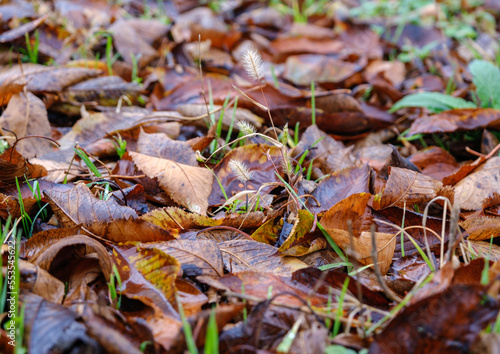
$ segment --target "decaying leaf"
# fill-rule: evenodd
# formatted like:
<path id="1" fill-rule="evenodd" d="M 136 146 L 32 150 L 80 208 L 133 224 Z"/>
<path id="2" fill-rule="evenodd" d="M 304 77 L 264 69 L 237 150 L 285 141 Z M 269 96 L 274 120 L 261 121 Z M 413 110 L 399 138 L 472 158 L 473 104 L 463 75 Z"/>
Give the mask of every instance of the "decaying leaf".
<path id="1" fill-rule="evenodd" d="M 340 247 L 353 253 L 356 258 L 363 264 L 372 264 L 372 237 L 375 237 L 375 243 L 377 247 L 377 259 L 381 273 L 386 274 L 390 266 L 396 245 L 396 235 L 378 232 L 371 234 L 370 229 L 371 220 L 369 214 L 366 213 L 367 203 L 371 196 L 368 192 L 361 194 L 354 194 L 339 202 L 327 211 L 321 220 L 322 225 L 332 238 Z M 348 222 L 352 225 L 350 229 Z M 352 230 L 350 234 L 349 229 Z"/>
<path id="2" fill-rule="evenodd" d="M 417 172 L 401 168 L 391 167 L 389 177 L 385 188 L 380 196 L 375 196 L 372 204 L 374 209 L 381 209 L 393 206 L 403 207 L 405 203 L 411 205 L 426 202 L 437 196 L 443 185 L 441 182 Z"/>
<path id="3" fill-rule="evenodd" d="M 492 157 L 466 177 L 455 185 L 455 201 L 463 210 L 476 210 L 481 208 L 484 200 L 493 195 L 493 193 L 498 192 L 498 181 L 500 178 L 500 157 Z"/>
<path id="4" fill-rule="evenodd" d="M 181 164 L 170 160 L 157 158 L 137 153 L 129 152 L 135 164 L 151 178 L 158 178 L 160 185 L 164 191 L 168 193 L 171 198 L 178 203 L 186 207 L 191 211 L 205 216 L 208 206 L 208 198 L 212 190 L 213 178 L 212 172 L 208 169 Z"/>
<path id="5" fill-rule="evenodd" d="M 112 198 L 106 201 L 101 200 L 94 196 L 88 187 L 83 184 L 76 184 L 73 188 L 67 191 L 55 191 L 57 190 L 46 191 L 46 195 L 60 223 L 64 227 L 73 227 L 78 225 L 82 225 L 88 230 L 102 237 L 114 242 L 137 241 L 155 241 L 171 239 L 170 234 L 165 230 L 159 228 L 145 220 L 140 219 L 132 208 L 120 205 Z"/>
<path id="6" fill-rule="evenodd" d="M 38 97 L 29 92 L 27 94 L 21 93 L 13 95 L 8 104 L 7 107 L 0 117 L 0 126 L 16 134 L 18 138 L 34 135 L 51 138 L 51 129 L 46 110 L 45 105 Z M 16 149 L 26 158 L 30 158 L 34 156 L 39 156 L 52 151 L 52 145 L 48 140 L 37 138 L 31 138 L 30 141 L 21 141 L 16 145 Z M 12 133 L 2 130 L 2 135 L 11 135 Z"/>
<path id="7" fill-rule="evenodd" d="M 288 275 L 298 269 L 308 266 L 297 258 L 285 256 L 276 256 L 277 250 L 275 247 L 258 242 L 249 240 L 233 240 L 220 243 L 219 247 L 222 253 L 224 264 L 226 269 L 233 273 L 249 270 L 274 273 L 281 275 Z"/>

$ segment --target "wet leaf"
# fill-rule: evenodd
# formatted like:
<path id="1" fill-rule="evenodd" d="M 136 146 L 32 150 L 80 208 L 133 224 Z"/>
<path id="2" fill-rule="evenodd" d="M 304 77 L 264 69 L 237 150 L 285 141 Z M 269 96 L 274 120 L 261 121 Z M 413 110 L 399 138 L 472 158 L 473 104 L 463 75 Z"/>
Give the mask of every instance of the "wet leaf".
<path id="1" fill-rule="evenodd" d="M 25 320 L 24 318 L 26 341 L 27 348 L 31 353 L 70 350 L 80 350 L 81 347 L 85 347 L 94 352 L 98 352 L 100 347 L 97 341 L 88 335 L 85 325 L 77 321 L 78 315 L 64 306 L 50 302 L 37 295 L 31 294 L 22 294 L 21 299 L 22 303 L 25 304 Z"/>
<path id="2" fill-rule="evenodd" d="M 359 65 L 320 55 L 314 55 L 309 55 L 289 56 L 286 61 L 285 68 L 284 78 L 297 85 L 302 86 L 310 86 L 311 81 L 322 83 L 339 83 L 349 78 L 361 69 Z"/>

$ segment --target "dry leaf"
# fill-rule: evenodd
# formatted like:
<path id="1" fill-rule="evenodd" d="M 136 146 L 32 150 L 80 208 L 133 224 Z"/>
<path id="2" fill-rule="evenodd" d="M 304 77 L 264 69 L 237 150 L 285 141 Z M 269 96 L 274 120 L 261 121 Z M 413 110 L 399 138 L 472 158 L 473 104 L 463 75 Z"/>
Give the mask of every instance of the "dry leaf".
<path id="1" fill-rule="evenodd" d="M 138 168 L 151 178 L 157 178 L 163 190 L 176 202 L 184 206 L 194 213 L 205 215 L 208 207 L 208 198 L 212 189 L 213 179 L 213 174 L 209 169 L 185 165 L 170 160 L 157 158 L 134 152 L 129 153 Z"/>
<path id="2" fill-rule="evenodd" d="M 443 185 L 441 182 L 417 172 L 403 168 L 391 167 L 388 181 L 384 190 L 380 196 L 375 196 L 373 202 L 373 208 L 378 210 L 393 206 L 403 207 L 405 203 L 410 205 L 415 204 L 420 204 L 428 201 L 437 196 Z"/>
<path id="3" fill-rule="evenodd" d="M 12 96 L 6 108 L 3 112 L 0 118 L 0 127 L 14 132 L 19 139 L 26 136 L 35 135 L 51 138 L 51 129 L 45 105 L 41 99 L 40 99 L 28 91 L 27 95 L 23 93 L 16 94 Z M 24 157 L 29 158 L 36 156 L 40 156 L 53 150 L 53 146 L 48 140 L 37 138 L 30 138 L 32 139 L 21 141 L 15 147 Z M 2 135 L 12 136 L 12 133 L 4 130 L 0 131 Z"/>
<path id="4" fill-rule="evenodd" d="M 460 208 L 466 210 L 477 210 L 482 208 L 483 201 L 499 190 L 500 170 L 500 157 L 496 156 L 491 158 L 477 168 L 469 175 L 455 185 L 455 201 Z"/>

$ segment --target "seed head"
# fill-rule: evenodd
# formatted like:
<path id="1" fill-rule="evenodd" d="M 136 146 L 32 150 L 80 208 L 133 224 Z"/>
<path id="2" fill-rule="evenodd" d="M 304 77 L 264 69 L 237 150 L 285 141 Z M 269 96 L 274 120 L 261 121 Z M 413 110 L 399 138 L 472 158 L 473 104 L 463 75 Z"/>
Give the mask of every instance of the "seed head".
<path id="1" fill-rule="evenodd" d="M 288 143 L 289 135 L 288 123 L 284 126 L 283 130 L 282 135 L 280 140 L 282 144 L 286 145 Z"/>
<path id="2" fill-rule="evenodd" d="M 243 67 L 249 76 L 250 77 L 255 80 L 258 81 L 264 77 L 263 70 L 262 58 L 258 51 L 253 48 L 249 48 L 242 56 L 242 61 Z"/>
<path id="3" fill-rule="evenodd" d="M 249 123 L 245 121 L 238 121 L 237 124 L 238 128 L 243 135 L 250 135 L 255 133 L 256 131 L 255 127 Z"/>
<path id="4" fill-rule="evenodd" d="M 245 183 L 249 181 L 253 178 L 253 172 L 249 170 L 247 166 L 241 161 L 232 159 L 233 160 L 230 160 L 228 165 L 231 170 L 241 182 Z"/>

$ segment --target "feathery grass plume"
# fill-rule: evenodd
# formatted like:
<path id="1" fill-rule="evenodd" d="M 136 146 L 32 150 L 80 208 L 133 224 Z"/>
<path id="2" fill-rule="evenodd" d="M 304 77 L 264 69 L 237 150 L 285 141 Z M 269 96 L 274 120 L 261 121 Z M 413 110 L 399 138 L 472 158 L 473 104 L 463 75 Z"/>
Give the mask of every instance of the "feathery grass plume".
<path id="1" fill-rule="evenodd" d="M 249 181 L 253 178 L 253 172 L 249 170 L 247 166 L 243 162 L 238 160 L 233 159 L 231 159 L 228 165 L 232 172 L 236 175 L 237 179 L 244 183 L 248 182 Z"/>
<path id="2" fill-rule="evenodd" d="M 237 124 L 238 128 L 243 135 L 250 135 L 256 133 L 256 130 L 254 126 L 249 123 L 245 121 L 239 121 L 235 124 Z"/>
<path id="3" fill-rule="evenodd" d="M 253 79 L 257 81 L 261 80 L 264 76 L 263 71 L 262 57 L 257 50 L 253 48 L 249 48 L 242 56 L 242 61 L 243 67 L 249 76 Z"/>
<path id="4" fill-rule="evenodd" d="M 281 138 L 281 143 L 285 145 L 288 143 L 289 135 L 288 123 L 286 123 L 283 129 L 283 130 Z"/>

